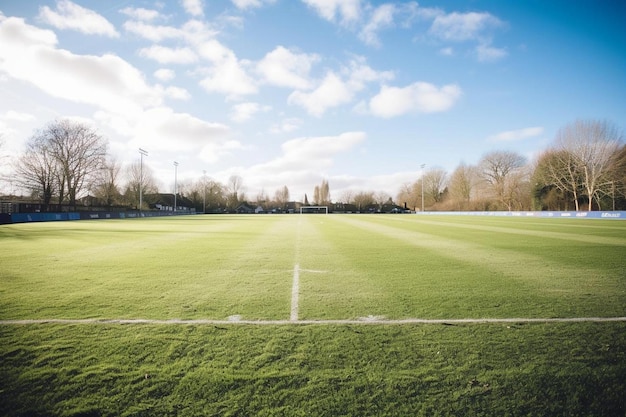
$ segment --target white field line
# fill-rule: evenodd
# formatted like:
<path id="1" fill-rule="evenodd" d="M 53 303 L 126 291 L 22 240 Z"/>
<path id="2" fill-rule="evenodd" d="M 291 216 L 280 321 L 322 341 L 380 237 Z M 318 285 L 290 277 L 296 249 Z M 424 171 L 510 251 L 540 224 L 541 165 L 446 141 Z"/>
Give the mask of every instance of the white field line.
<path id="1" fill-rule="evenodd" d="M 291 303 L 291 310 L 290 319 L 292 322 L 298 320 L 298 312 L 299 306 L 298 308 L 299 298 L 299 264 L 295 264 L 293 272 L 292 292 Z"/>
<path id="2" fill-rule="evenodd" d="M 0 320 L 1 326 L 16 325 L 63 324 L 74 325 L 117 324 L 171 325 L 250 325 L 265 326 L 288 325 L 400 325 L 423 324 L 471 324 L 508 323 L 512 324 L 535 323 L 570 323 L 593 322 L 626 322 L 626 317 L 584 317 L 562 318 L 477 318 L 455 319 L 424 319 L 414 318 L 393 320 L 387 319 L 374 319 L 368 317 L 360 319 L 328 320 L 225 320 L 201 319 L 171 319 L 167 320 L 147 319 L 34 319 L 12 320 Z"/>

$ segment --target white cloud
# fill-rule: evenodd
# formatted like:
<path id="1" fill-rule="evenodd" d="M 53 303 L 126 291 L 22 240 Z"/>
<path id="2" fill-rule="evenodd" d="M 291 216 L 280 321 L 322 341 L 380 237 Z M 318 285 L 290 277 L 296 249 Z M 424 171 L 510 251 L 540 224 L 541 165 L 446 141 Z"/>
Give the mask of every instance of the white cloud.
<path id="1" fill-rule="evenodd" d="M 437 88 L 435 85 L 423 82 L 417 82 L 405 87 L 395 87 L 383 86 L 378 94 L 371 99 L 369 103 L 369 108 L 371 113 L 376 116 L 386 118 L 394 117 L 413 112 L 430 113 L 445 111 L 450 109 L 460 97 L 462 93 L 461 88 L 453 84 Z"/>
<path id="2" fill-rule="evenodd" d="M 175 78 L 175 73 L 173 70 L 169 69 L 161 68 L 163 69 L 156 70 L 154 73 L 155 78 L 159 79 L 161 81 L 165 82 L 170 81 Z"/>
<path id="3" fill-rule="evenodd" d="M 303 137 L 290 140 L 286 142 L 281 146 L 284 155 L 266 163 L 256 166 L 255 170 L 263 170 L 270 174 L 282 171 L 286 171 L 290 172 L 311 169 L 325 169 L 332 165 L 333 158 L 336 154 L 348 151 L 358 144 L 364 141 L 366 137 L 365 132 L 347 132 L 334 136 L 312 137 Z"/>
<path id="4" fill-rule="evenodd" d="M 309 167 L 325 167 L 332 163 L 332 158 L 338 153 L 344 152 L 349 150 L 366 139 L 366 133 L 357 131 L 353 132 L 348 132 L 335 136 L 311 137 L 303 137 L 290 140 L 286 142 L 281 146 L 284 154 L 279 163 L 294 167 L 302 166 Z"/>
<path id="5" fill-rule="evenodd" d="M 340 75 L 330 70 L 313 91 L 295 91 L 289 95 L 288 100 L 289 104 L 297 105 L 303 107 L 310 114 L 317 117 L 321 116 L 329 109 L 351 102 L 356 94 L 365 88 L 368 83 L 378 81 L 385 81 L 393 78 L 393 73 L 388 71 L 379 72 L 374 70 L 366 64 L 365 58 L 361 57 L 355 57 L 345 66 L 340 69 Z"/>
<path id="6" fill-rule="evenodd" d="M 183 88 L 172 86 L 170 86 L 164 89 L 164 95 L 167 97 L 178 100 L 188 100 L 192 97 L 191 96 L 187 90 Z"/>
<path id="7" fill-rule="evenodd" d="M 0 161 L 5 153 L 14 154 L 18 152 L 21 144 L 21 138 L 18 137 L 21 127 L 26 128 L 32 123 L 37 121 L 37 119 L 33 114 L 14 111 L 15 110 L 10 110 L 0 115 Z M 0 164 L 0 169 L 4 167 Z"/>
<path id="8" fill-rule="evenodd" d="M 317 117 L 323 116 L 327 109 L 348 103 L 352 100 L 353 93 L 343 80 L 333 72 L 329 72 L 318 87 L 310 93 L 299 91 L 295 91 L 288 96 L 288 103 L 298 105 L 306 109 L 308 113 Z"/>
<path id="9" fill-rule="evenodd" d="M 203 11 L 203 4 L 202 0 L 182 0 L 182 4 L 186 12 L 193 16 L 203 16 L 204 12 Z"/>
<path id="10" fill-rule="evenodd" d="M 258 91 L 253 79 L 249 77 L 245 70 L 241 67 L 238 61 L 234 58 L 218 62 L 213 66 L 205 71 L 209 74 L 199 84 L 208 92 L 215 92 L 233 96 L 237 96 L 254 94 Z"/>
<path id="11" fill-rule="evenodd" d="M 375 9 L 370 18 L 368 23 L 364 26 L 359 35 L 360 39 L 367 44 L 373 46 L 379 46 L 380 42 L 378 38 L 377 32 L 387 27 L 393 26 L 394 22 L 394 14 L 396 11 L 396 6 L 392 4 L 383 4 Z"/>
<path id="12" fill-rule="evenodd" d="M 272 125 L 270 129 L 270 133 L 288 133 L 299 129 L 303 123 L 301 119 L 295 118 L 289 118 L 282 120 L 278 123 Z"/>
<path id="13" fill-rule="evenodd" d="M 506 142 L 522 140 L 527 138 L 534 137 L 541 135 L 544 131 L 543 127 L 530 127 L 517 130 L 504 131 L 491 136 L 487 139 L 494 142 Z"/>
<path id="14" fill-rule="evenodd" d="M 0 70 L 12 78 L 26 82 L 52 96 L 79 103 L 84 103 L 116 112 L 129 113 L 135 112 L 142 107 L 160 105 L 163 94 L 157 89 L 148 85 L 140 71 L 119 57 L 109 54 L 100 56 L 76 55 L 68 51 L 56 48 L 56 38 L 52 32 L 34 27 L 17 18 L 0 19 L 0 42 L 3 46 L 0 50 Z"/>
<path id="15" fill-rule="evenodd" d="M 159 107 L 147 110 L 129 124 L 130 130 L 128 134 L 133 138 L 131 146 L 148 148 L 152 151 L 174 151 L 178 152 L 199 151 L 208 145 L 218 150 L 227 143 L 230 131 L 227 126 L 216 123 L 210 123 L 185 113 L 177 113 L 166 107 Z"/>
<path id="16" fill-rule="evenodd" d="M 332 166 L 337 155 L 348 152 L 366 139 L 366 133 L 355 131 L 332 136 L 312 137 L 303 137 L 290 140 L 282 144 L 282 155 L 266 163 L 255 165 L 245 170 L 239 169 L 240 173 L 246 180 L 246 184 L 257 189 L 276 189 L 288 184 L 292 199 L 301 199 L 306 189 L 312 190 L 315 184 L 324 179 L 324 171 Z"/>
<path id="17" fill-rule="evenodd" d="M 233 106 L 230 117 L 234 122 L 241 123 L 253 117 L 257 113 L 261 111 L 266 111 L 270 110 L 270 106 L 262 106 L 258 103 L 252 102 L 245 102 Z"/>
<path id="18" fill-rule="evenodd" d="M 154 60 L 162 64 L 187 64 L 195 62 L 199 59 L 192 49 L 187 47 L 175 48 L 171 48 L 158 45 L 154 45 L 147 48 L 143 48 L 138 51 L 140 56 Z"/>
<path id="19" fill-rule="evenodd" d="M 488 44 L 480 43 L 476 48 L 476 54 L 479 61 L 483 62 L 494 61 L 506 57 L 508 54 L 505 49 L 497 48 L 493 47 Z"/>
<path id="20" fill-rule="evenodd" d="M 451 47 L 445 47 L 441 49 L 440 49 L 439 53 L 444 56 L 453 56 L 454 54 L 454 49 Z"/>
<path id="21" fill-rule="evenodd" d="M 231 154 L 233 151 L 238 150 L 246 149 L 246 147 L 239 142 L 235 140 L 229 140 L 222 143 L 216 144 L 208 144 L 204 146 L 198 155 L 200 159 L 204 161 L 212 164 L 218 162 L 222 158 Z"/>
<path id="22" fill-rule="evenodd" d="M 34 120 L 35 120 L 35 116 L 31 115 L 33 114 L 17 112 L 12 110 L 8 110 L 5 114 L 0 116 L 0 119 L 4 121 L 19 122 L 28 122 Z"/>
<path id="23" fill-rule="evenodd" d="M 113 25 L 105 18 L 99 14 L 91 10 L 78 5 L 68 0 L 58 0 L 56 4 L 56 10 L 51 9 L 47 6 L 40 7 L 38 18 L 47 23 L 59 29 L 73 29 L 85 34 L 103 35 L 116 38 L 120 36 Z"/>
<path id="24" fill-rule="evenodd" d="M 142 21 L 151 21 L 157 19 L 160 15 L 159 11 L 142 8 L 127 7 L 120 10 L 120 12 L 134 19 Z"/>
<path id="25" fill-rule="evenodd" d="M 188 45 L 174 48 L 157 45 L 142 49 L 138 52 L 141 56 L 152 59 L 164 64 L 184 64 L 195 63 L 201 59 L 210 62 L 209 66 L 202 66 L 198 68 L 197 73 L 203 75 L 199 85 L 207 91 L 220 93 L 232 96 L 238 96 L 257 93 L 256 81 L 248 75 L 245 62 L 238 60 L 234 52 L 215 39 L 217 32 L 202 21 L 195 19 L 187 21 L 181 28 L 166 26 L 157 26 L 135 21 L 129 21 L 124 24 L 126 30 L 153 41 L 158 42 L 168 39 L 181 39 Z"/>
<path id="26" fill-rule="evenodd" d="M 207 24 L 203 21 L 196 19 L 192 19 L 188 21 L 181 27 L 180 32 L 183 38 L 191 44 L 194 45 L 201 45 L 202 43 L 215 38 L 219 32 L 214 29 Z"/>
<path id="27" fill-rule="evenodd" d="M 276 1 L 274 0 L 231 0 L 234 5 L 239 9 L 243 10 L 262 7 L 264 3 L 271 4 L 272 4 Z"/>
<path id="28" fill-rule="evenodd" d="M 215 92 L 238 96 L 242 95 L 255 94 L 258 90 L 255 82 L 247 73 L 243 63 L 239 61 L 233 51 L 226 47 L 216 40 L 210 39 L 196 45 L 197 52 L 205 59 L 208 60 L 213 64 L 211 67 L 204 69 L 207 75 L 199 84 L 208 92 Z"/>
<path id="29" fill-rule="evenodd" d="M 353 91 L 356 92 L 364 89 L 367 83 L 374 82 L 380 82 L 392 80 L 394 76 L 393 72 L 389 71 L 377 71 L 368 66 L 364 57 L 357 56 L 352 59 L 347 66 L 342 68 L 341 72 L 348 80 L 348 84 Z"/>
<path id="30" fill-rule="evenodd" d="M 148 24 L 141 21 L 126 21 L 123 26 L 126 31 L 137 35 L 143 38 L 156 42 L 160 42 L 167 39 L 175 39 L 182 38 L 186 35 L 182 30 L 174 27 Z"/>
<path id="31" fill-rule="evenodd" d="M 273 85 L 298 89 L 306 89 L 310 88 L 312 83 L 309 78 L 309 73 L 313 64 L 321 59 L 315 54 L 301 54 L 295 53 L 282 46 L 277 46 L 275 49 L 265 55 L 257 65 L 257 71 L 262 75 L 266 82 Z"/>
<path id="32" fill-rule="evenodd" d="M 480 13 L 476 12 L 462 13 L 455 12 L 447 14 L 443 14 L 436 16 L 429 30 L 430 34 L 442 40 L 458 42 L 481 39 L 485 36 L 485 32 L 489 30 L 503 25 L 502 21 L 489 13 L 484 12 Z"/>
<path id="33" fill-rule="evenodd" d="M 306 4 L 313 9 L 323 18 L 334 23 L 338 17 L 340 22 L 346 24 L 358 21 L 361 15 L 361 0 L 301 0 Z"/>

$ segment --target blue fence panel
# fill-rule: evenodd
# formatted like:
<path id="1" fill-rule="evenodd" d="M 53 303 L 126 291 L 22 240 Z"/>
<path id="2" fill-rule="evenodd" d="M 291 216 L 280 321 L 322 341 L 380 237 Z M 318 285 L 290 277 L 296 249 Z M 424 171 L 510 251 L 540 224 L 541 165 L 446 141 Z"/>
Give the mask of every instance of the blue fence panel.
<path id="1" fill-rule="evenodd" d="M 14 213 L 10 215 L 13 223 L 37 222 L 58 221 L 64 221 L 69 220 L 68 213 Z"/>
<path id="2" fill-rule="evenodd" d="M 446 212 L 436 212 L 417 212 L 418 215 L 449 215 L 482 216 L 537 217 L 560 218 L 578 218 L 623 220 L 626 219 L 626 211 L 554 211 L 474 211 Z"/>

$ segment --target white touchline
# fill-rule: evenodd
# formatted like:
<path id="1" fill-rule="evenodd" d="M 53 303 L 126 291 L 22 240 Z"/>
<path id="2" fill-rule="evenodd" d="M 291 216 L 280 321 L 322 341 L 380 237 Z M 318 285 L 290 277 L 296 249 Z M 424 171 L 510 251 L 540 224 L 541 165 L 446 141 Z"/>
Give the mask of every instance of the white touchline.
<path id="1" fill-rule="evenodd" d="M 292 294 L 291 303 L 291 310 L 290 321 L 298 321 L 298 313 L 299 291 L 299 264 L 295 264 L 293 272 Z"/>
<path id="2" fill-rule="evenodd" d="M 356 319 L 281 320 L 242 320 L 187 319 L 93 319 L 26 319 L 0 320 L 0 326 L 13 325 L 69 324 L 73 325 L 124 324 L 153 325 L 256 325 L 261 326 L 292 325 L 417 325 L 440 324 L 498 324 L 533 323 L 570 323 L 593 322 L 626 322 L 626 317 L 593 317 L 551 318 L 521 318 L 477 318 L 455 319 L 421 319 L 417 318 L 401 319 L 372 319 L 368 318 Z"/>

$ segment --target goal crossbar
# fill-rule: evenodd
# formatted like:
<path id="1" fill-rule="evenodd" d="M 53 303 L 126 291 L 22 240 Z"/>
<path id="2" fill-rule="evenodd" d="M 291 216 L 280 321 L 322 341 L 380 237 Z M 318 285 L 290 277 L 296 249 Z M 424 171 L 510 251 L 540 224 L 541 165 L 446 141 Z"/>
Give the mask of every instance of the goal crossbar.
<path id="1" fill-rule="evenodd" d="M 324 214 L 328 214 L 328 206 L 301 206 L 300 209 L 300 214 L 305 214 L 309 213 L 316 214 L 322 213 Z"/>

